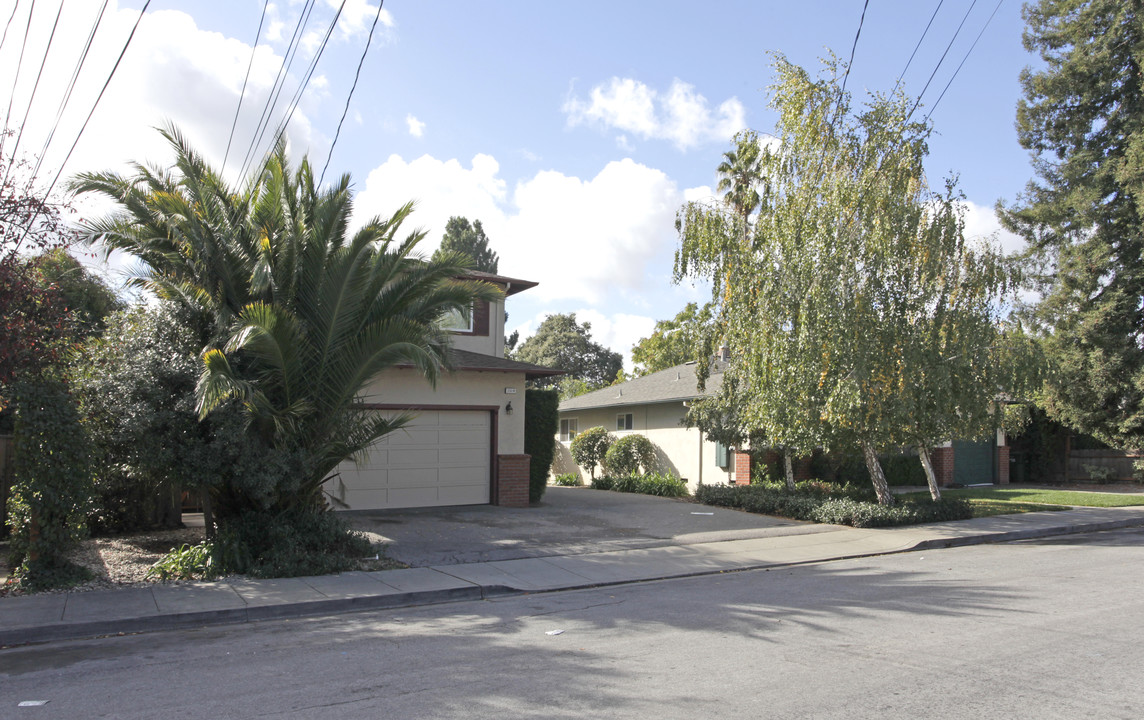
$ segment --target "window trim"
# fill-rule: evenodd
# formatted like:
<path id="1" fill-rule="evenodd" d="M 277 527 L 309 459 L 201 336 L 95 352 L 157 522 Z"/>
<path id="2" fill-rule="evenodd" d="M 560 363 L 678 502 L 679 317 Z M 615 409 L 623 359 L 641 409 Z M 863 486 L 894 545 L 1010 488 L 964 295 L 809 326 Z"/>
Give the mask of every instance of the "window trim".
<path id="1" fill-rule="evenodd" d="M 634 417 L 633 413 L 619 413 L 617 416 L 616 430 L 621 431 L 632 430 L 634 426 Z"/>
<path id="2" fill-rule="evenodd" d="M 454 313 L 450 312 L 445 314 L 442 319 L 442 326 L 446 331 L 458 333 L 473 333 L 475 324 L 475 307 L 470 305 L 467 315 L 467 326 L 452 326 L 447 323 Z M 465 314 L 462 310 L 460 314 L 460 320 L 465 320 Z"/>

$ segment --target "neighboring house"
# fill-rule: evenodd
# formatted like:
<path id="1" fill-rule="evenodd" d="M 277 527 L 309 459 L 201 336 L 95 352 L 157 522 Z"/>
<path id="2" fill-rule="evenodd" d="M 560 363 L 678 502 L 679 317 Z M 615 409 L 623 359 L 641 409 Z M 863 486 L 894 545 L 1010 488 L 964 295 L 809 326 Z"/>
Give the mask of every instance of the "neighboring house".
<path id="1" fill-rule="evenodd" d="M 371 448 L 363 463 L 345 462 L 323 488 L 335 509 L 355 510 L 481 504 L 528 506 L 529 456 L 524 453 L 525 385 L 527 379 L 563 374 L 555 369 L 504 359 L 504 300 L 477 303 L 469 317 L 454 317 L 454 342 L 449 357 L 451 367 L 433 388 L 414 366 L 396 367 L 376 376 L 363 395 L 367 406 L 393 416 L 410 410 L 415 416 L 406 427 L 381 438 Z M 499 286 L 507 298 L 538 283 L 474 271 L 469 276 Z"/>
<path id="2" fill-rule="evenodd" d="M 689 401 L 718 392 L 726 361 L 718 361 L 713 366 L 704 392 L 697 390 L 696 363 L 684 364 L 565 400 L 559 406 L 560 423 L 557 452 L 552 468 L 552 474 L 576 473 L 587 481 L 589 468 L 578 468 L 570 452 L 571 439 L 578 433 L 596 426 L 602 426 L 615 436 L 636 433 L 645 435 L 656 445 L 661 470 L 678 475 L 694 491 L 700 482 L 707 484 L 726 483 L 745 484 L 751 481 L 751 459 L 746 449 L 727 448 L 707 439 L 697 428 L 687 428 L 683 422 Z M 1009 451 L 1003 432 L 998 431 L 996 439 L 982 442 L 954 441 L 933 449 L 930 456 L 940 485 L 996 483 L 1009 483 Z M 794 462 L 795 477 L 800 480 L 811 477 L 809 457 Z M 764 456 L 766 463 L 780 462 L 779 453 L 769 450 Z"/>
<path id="3" fill-rule="evenodd" d="M 683 421 L 690 401 L 718 391 L 726 363 L 716 362 L 703 392 L 697 389 L 696 363 L 684 364 L 565 400 L 559 406 L 560 425 L 557 451 L 552 470 L 556 474 L 572 472 L 587 478 L 589 470 L 576 467 L 569 448 L 572 438 L 580 432 L 601 425 L 616 437 L 636 433 L 646 435 L 657 447 L 660 470 L 674 474 L 685 480 L 693 492 L 700 482 L 707 484 L 749 480 L 749 467 L 735 474 L 737 453 L 709 440 L 696 428 L 687 428 Z"/>

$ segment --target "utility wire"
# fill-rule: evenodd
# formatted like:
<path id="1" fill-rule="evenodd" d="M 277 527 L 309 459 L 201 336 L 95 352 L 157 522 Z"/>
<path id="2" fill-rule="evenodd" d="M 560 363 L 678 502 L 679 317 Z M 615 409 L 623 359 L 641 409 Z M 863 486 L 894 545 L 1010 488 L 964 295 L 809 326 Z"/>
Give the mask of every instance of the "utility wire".
<path id="1" fill-rule="evenodd" d="M 46 202 L 63 172 L 64 168 L 69 160 L 116 72 L 131 43 L 137 29 L 150 4 L 151 0 L 146 0 L 117 59 L 78 133 L 68 152 L 56 173 L 44 196 Z M 23 234 L 17 244 L 17 249 L 34 224 L 44 204 L 39 204 L 36 211 L 32 216 L 24 230 Z"/>
<path id="2" fill-rule="evenodd" d="M 323 54 L 329 39 L 346 4 L 346 0 L 342 0 L 338 10 L 333 19 L 315 55 L 308 68 L 305 76 L 300 84 L 291 101 L 289 109 L 282 121 L 277 127 L 273 137 L 275 142 L 283 135 L 302 96 Z"/>
<path id="3" fill-rule="evenodd" d="M 44 53 L 39 71 L 38 71 L 25 109 L 25 113 L 16 138 L 16 142 L 11 151 L 14 157 L 18 152 L 24 130 L 26 128 L 36 93 L 50 54 L 51 48 L 61 15 L 66 0 L 61 0 L 49 37 Z M 30 186 L 34 179 L 34 174 L 28 181 Z M 3 181 L 6 183 L 8 178 L 7 170 Z"/>
<path id="4" fill-rule="evenodd" d="M 1004 0 L 999 0 L 993 11 L 982 28 L 944 88 L 938 98 L 930 108 L 925 117 L 926 121 L 930 117 L 960 71 L 971 53 L 996 14 Z"/>
<path id="5" fill-rule="evenodd" d="M 917 52 L 925 38 L 944 1 L 945 0 L 939 0 L 937 6 L 918 41 L 905 66 L 899 75 L 896 81 L 891 95 L 896 92 L 904 76 L 911 64 Z"/>
<path id="6" fill-rule="evenodd" d="M 255 129 L 254 137 L 248 147 L 239 171 L 240 177 L 244 176 L 269 123 L 271 110 L 275 107 L 284 87 L 286 77 L 297 54 L 298 45 L 302 37 L 302 31 L 307 24 L 314 5 L 314 0 L 307 0 L 302 10 L 283 59 Z"/>
<path id="7" fill-rule="evenodd" d="M 19 6 L 19 0 L 17 0 L 13 5 L 12 11 L 6 24 L 2 37 L 0 37 L 0 50 L 3 46 L 10 26 Z"/>
<path id="8" fill-rule="evenodd" d="M 918 97 L 906 117 L 906 123 L 916 110 L 929 86 L 945 59 L 949 51 L 973 9 L 977 0 L 973 0 L 950 41 Z"/>
<path id="9" fill-rule="evenodd" d="M 264 6 L 252 48 L 250 60 L 247 68 L 234 118 L 223 160 L 221 173 L 224 173 L 226 164 L 229 154 L 246 89 L 253 63 L 266 14 L 268 8 L 269 0 L 264 0 Z"/>
<path id="10" fill-rule="evenodd" d="M 92 43 L 100 25 L 108 4 L 108 0 L 104 0 L 103 4 L 88 36 L 75 69 L 70 79 L 59 107 L 53 124 L 38 155 L 32 174 L 33 179 L 37 176 L 54 135 L 60 124 L 75 87 L 80 74 L 88 56 Z"/>
<path id="11" fill-rule="evenodd" d="M 13 86 L 9 101 L 4 123 L 3 133 L 0 133 L 0 157 L 3 157 L 3 153 L 5 141 L 9 127 L 13 102 L 16 94 L 16 89 L 20 75 L 25 50 L 30 33 L 30 27 L 34 13 L 35 0 L 32 0 L 26 26 L 24 39 L 17 64 L 13 82 Z M 12 153 L 14 159 L 15 153 Z"/>
<path id="12" fill-rule="evenodd" d="M 342 126 L 347 114 L 353 94 L 356 88 L 364 62 L 370 46 L 374 32 L 382 11 L 384 0 L 379 0 L 378 11 L 372 25 L 360 60 L 347 99 L 346 104 L 336 130 L 327 158 L 319 179 L 318 187 L 321 187 L 335 147 L 339 137 Z"/>

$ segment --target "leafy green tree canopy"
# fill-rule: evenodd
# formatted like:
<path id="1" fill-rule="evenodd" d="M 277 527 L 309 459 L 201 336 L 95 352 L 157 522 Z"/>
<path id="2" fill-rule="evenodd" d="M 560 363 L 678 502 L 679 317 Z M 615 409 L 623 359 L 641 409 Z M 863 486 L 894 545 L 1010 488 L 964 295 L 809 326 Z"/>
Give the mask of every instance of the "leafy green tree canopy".
<path id="1" fill-rule="evenodd" d="M 533 336 L 529 337 L 513 354 L 513 359 L 553 367 L 565 371 L 568 379 L 583 381 L 591 390 L 608 385 L 615 379 L 623 365 L 622 355 L 592 341 L 589 322 L 577 323 L 575 313 L 564 314 L 553 314 L 546 317 Z M 558 384 L 558 378 L 539 383 L 550 385 Z"/>
<path id="2" fill-rule="evenodd" d="M 632 351 L 632 359 L 635 366 L 633 376 L 638 377 L 699 359 L 703 354 L 703 339 L 713 321 L 710 302 L 701 308 L 696 303 L 688 303 L 673 319 L 657 321 L 653 333 L 637 342 Z"/>
<path id="3" fill-rule="evenodd" d="M 480 220 L 474 220 L 471 225 L 467 218 L 455 216 L 449 219 L 439 248 L 434 254 L 435 258 L 444 253 L 453 252 L 460 253 L 472 261 L 474 269 L 490 273 L 497 273 L 499 259 L 497 254 L 488 247 L 489 240 L 484 231 Z"/>
<path id="4" fill-rule="evenodd" d="M 1012 207 L 997 207 L 1006 227 L 1029 241 L 1027 258 L 1043 297 L 1033 315 L 1043 333 L 1045 351 L 1056 366 L 1046 385 L 1042 404 L 1052 419 L 1118 448 L 1144 448 L 1144 220 L 1144 10 L 1140 3 L 1121 0 L 1042 0 L 1025 5 L 1025 48 L 1039 55 L 1044 64 L 1021 72 L 1024 95 L 1017 108 L 1018 141 L 1031 152 L 1036 177 Z"/>

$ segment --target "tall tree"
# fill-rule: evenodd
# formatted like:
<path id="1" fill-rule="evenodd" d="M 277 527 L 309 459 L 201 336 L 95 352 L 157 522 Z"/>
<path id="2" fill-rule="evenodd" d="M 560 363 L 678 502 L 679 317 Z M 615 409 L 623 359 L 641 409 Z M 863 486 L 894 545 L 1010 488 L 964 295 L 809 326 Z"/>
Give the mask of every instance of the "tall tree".
<path id="1" fill-rule="evenodd" d="M 698 360 L 702 352 L 703 339 L 709 325 L 713 322 L 710 303 L 700 308 L 697 303 L 688 303 L 673 319 L 657 321 L 651 335 L 638 341 L 632 349 L 632 360 L 635 365 L 633 376 L 638 377 L 685 363 Z"/>
<path id="2" fill-rule="evenodd" d="M 497 254 L 488 247 L 489 240 L 484 231 L 480 220 L 474 220 L 471 225 L 467 218 L 454 216 L 449 219 L 439 248 L 435 255 L 447 253 L 460 253 L 471 260 L 474 269 L 485 272 L 497 273 L 499 259 Z"/>
<path id="3" fill-rule="evenodd" d="M 1051 418 L 1116 447 L 1135 450 L 1144 447 L 1144 221 L 1144 9 L 1139 2 L 1119 0 L 1043 0 L 1025 5 L 1024 47 L 1042 58 L 1042 67 L 1025 69 L 1020 76 L 1024 94 L 1016 112 L 1019 142 L 1030 151 L 1036 177 L 1012 207 L 998 207 L 1004 225 L 1029 241 L 1028 258 L 1044 295 L 1034 314 L 1044 332 L 1044 346 L 1057 368 L 1045 386 L 1043 405 Z"/>
<path id="4" fill-rule="evenodd" d="M 352 235 L 347 228 L 352 206 L 348 174 L 324 191 L 317 188 L 308 160 L 291 168 L 282 142 L 261 170 L 239 190 L 229 187 L 173 128 L 163 132 L 175 153 L 175 169 L 166 172 L 137 165 L 133 178 L 107 173 L 81 175 L 72 186 L 78 191 L 99 193 L 119 203 L 123 211 L 86 225 L 87 234 L 110 247 L 133 253 L 147 264 L 137 281 L 163 298 L 180 303 L 211 322 L 196 394 L 198 412 L 204 416 L 232 399 L 239 402 L 248 419 L 251 437 L 284 456 L 280 482 L 272 488 L 217 487 L 219 518 L 244 512 L 275 513 L 321 506 L 321 486 L 340 463 L 357 455 L 380 437 L 400 427 L 408 418 L 387 419 L 360 406 L 356 399 L 377 372 L 400 363 L 411 363 L 433 382 L 442 371 L 449 335 L 441 326 L 445 314 L 500 296 L 490 284 L 454 281 L 464 270 L 463 259 L 450 252 L 426 263 L 413 253 L 425 233 L 399 234 L 413 207 L 408 203 L 389 218 L 373 218 Z"/>
<path id="5" fill-rule="evenodd" d="M 749 216 L 758 209 L 760 203 L 759 186 L 761 179 L 761 169 L 762 149 L 757 131 L 743 130 L 736 134 L 732 141 L 733 147 L 724 153 L 722 162 L 717 166 L 717 190 L 723 194 L 723 199 L 734 211 L 746 227 Z"/>
<path id="6" fill-rule="evenodd" d="M 513 354 L 513 359 L 557 368 L 566 372 L 563 382 L 582 381 L 589 390 L 609 385 L 623 367 L 622 355 L 592 341 L 589 322 L 577 323 L 575 313 L 564 314 L 553 314 L 546 317 L 533 336 L 529 337 Z M 553 379 L 539 383 L 548 386 L 557 384 L 561 379 Z"/>
<path id="7" fill-rule="evenodd" d="M 737 227 L 708 205 L 690 203 L 680 211 L 681 246 L 676 259 L 676 277 L 694 274 L 710 277 L 733 357 L 723 380 L 734 396 L 721 395 L 744 430 L 761 431 L 773 445 L 806 454 L 816 447 L 858 446 L 862 452 L 881 503 L 893 503 L 877 454 L 889 446 L 947 440 L 934 434 L 975 429 L 992 420 L 1000 376 L 998 300 L 1009 284 L 996 251 L 968 246 L 963 235 L 957 194 L 951 182 L 941 194 L 927 189 L 923 169 L 929 126 L 908 120 L 910 104 L 904 96 L 871 98 L 865 111 L 853 116 L 833 63 L 817 81 L 779 55 L 775 63 L 778 78 L 771 90 L 771 106 L 779 113 L 776 147 L 762 149 L 760 210 L 747 242 L 737 240 Z"/>

